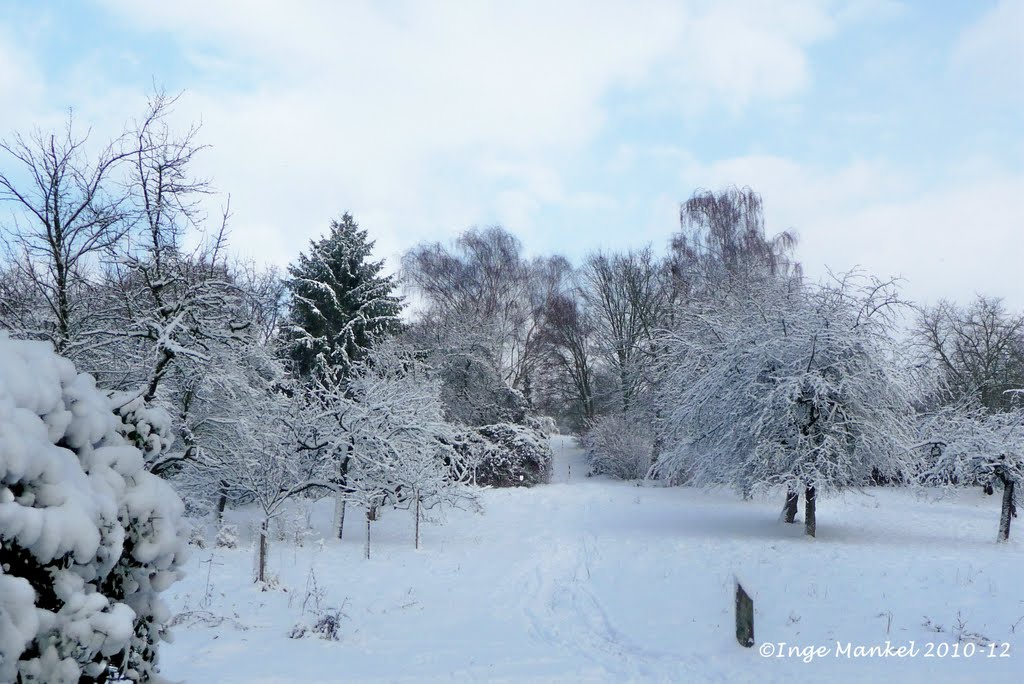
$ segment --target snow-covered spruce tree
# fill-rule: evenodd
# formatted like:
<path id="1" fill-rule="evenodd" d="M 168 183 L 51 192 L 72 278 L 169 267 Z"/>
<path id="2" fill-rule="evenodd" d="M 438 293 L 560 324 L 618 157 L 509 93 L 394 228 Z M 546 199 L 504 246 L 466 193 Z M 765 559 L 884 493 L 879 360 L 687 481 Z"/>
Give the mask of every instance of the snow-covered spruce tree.
<path id="1" fill-rule="evenodd" d="M 157 652 L 169 615 L 158 594 L 179 578 L 185 543 L 181 522 L 182 502 L 166 483 L 144 470 L 142 453 L 122 438 L 105 394 L 97 390 L 92 376 L 77 373 L 71 362 L 55 354 L 46 342 L 14 341 L 0 333 L 0 681 L 48 683 L 103 682 L 120 677 L 136 681 L 157 681 Z"/>
<path id="2" fill-rule="evenodd" d="M 374 244 L 349 213 L 345 213 L 340 220 L 331 221 L 329 233 L 318 241 L 311 242 L 308 253 L 303 253 L 288 269 L 290 277 L 286 282 L 291 295 L 291 305 L 285 329 L 289 355 L 295 363 L 298 375 L 308 377 L 314 374 L 327 374 L 337 379 L 349 376 L 353 364 L 363 359 L 376 341 L 400 331 L 401 300 L 394 295 L 395 285 L 392 277 L 381 274 L 385 262 L 370 260 Z"/>
<path id="3" fill-rule="evenodd" d="M 943 407 L 923 421 L 921 446 L 923 450 L 921 480 L 926 483 L 942 485 L 957 484 L 966 485 L 996 481 L 1002 485 L 1003 492 L 997 541 L 1005 541 L 1009 539 L 1012 518 L 1017 516 L 1018 484 L 1024 482 L 1024 410 L 1019 408 L 999 413 L 992 413 L 977 404 L 972 406 L 956 405 Z"/>
<path id="4" fill-rule="evenodd" d="M 816 535 L 816 496 L 839 488 L 864 484 L 874 477 L 898 479 L 910 473 L 916 429 L 912 410 L 913 386 L 900 361 L 894 334 L 894 311 L 899 301 L 891 284 L 845 276 L 815 287 L 776 282 L 730 305 L 693 311 L 680 330 L 665 339 L 669 352 L 663 360 L 660 403 L 666 444 L 656 468 L 664 475 L 686 478 L 698 485 L 732 485 L 746 494 L 758 488 L 787 487 L 789 508 L 795 515 L 795 497 L 804 491 L 806 534 Z"/>

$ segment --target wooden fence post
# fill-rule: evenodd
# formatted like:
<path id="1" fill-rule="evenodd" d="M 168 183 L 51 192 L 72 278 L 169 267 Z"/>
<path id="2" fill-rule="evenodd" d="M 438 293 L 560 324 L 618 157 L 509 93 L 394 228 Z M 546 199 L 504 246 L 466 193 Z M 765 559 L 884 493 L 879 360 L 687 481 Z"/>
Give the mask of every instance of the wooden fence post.
<path id="1" fill-rule="evenodd" d="M 754 636 L 754 624 L 753 603 L 751 598 L 746 592 L 738 581 L 736 581 L 736 636 L 737 640 L 740 645 L 748 648 L 754 645 L 755 641 Z"/>

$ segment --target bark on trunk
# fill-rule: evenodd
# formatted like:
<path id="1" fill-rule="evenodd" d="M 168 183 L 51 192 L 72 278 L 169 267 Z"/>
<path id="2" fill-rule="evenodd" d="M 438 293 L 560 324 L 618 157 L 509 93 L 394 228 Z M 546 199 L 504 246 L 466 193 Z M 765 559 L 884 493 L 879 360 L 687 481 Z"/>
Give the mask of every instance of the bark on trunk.
<path id="1" fill-rule="evenodd" d="M 805 534 L 812 537 L 816 537 L 816 493 L 814 487 L 807 487 L 805 493 Z"/>
<path id="2" fill-rule="evenodd" d="M 337 539 L 341 540 L 343 536 L 343 531 L 347 500 L 346 501 L 347 489 L 347 475 L 352 451 L 354 447 L 350 441 L 345 458 L 341 460 L 339 467 L 338 480 L 337 482 L 338 488 L 336 492 L 334 524 L 337 536 Z"/>
<path id="3" fill-rule="evenodd" d="M 1015 485 L 1014 481 L 1005 479 L 1001 477 L 1003 484 L 1003 494 L 998 541 L 1003 542 L 1008 541 L 1010 534 L 1011 520 L 1016 514 L 1016 509 L 1014 501 Z"/>
<path id="4" fill-rule="evenodd" d="M 257 581 L 261 583 L 265 582 L 266 576 L 266 570 L 268 546 L 268 531 L 269 527 L 267 518 L 263 520 L 260 529 L 260 534 L 258 558 Z"/>
<path id="5" fill-rule="evenodd" d="M 222 522 L 223 518 L 223 514 L 226 508 L 227 496 L 227 483 L 222 480 L 220 483 L 221 488 L 216 507 L 216 515 L 218 524 Z"/>
<path id="6" fill-rule="evenodd" d="M 368 559 L 370 558 L 370 543 L 371 521 L 372 519 L 368 509 L 366 517 L 366 528 L 365 551 L 365 558 Z"/>
<path id="7" fill-rule="evenodd" d="M 420 540 L 420 500 L 418 494 L 415 503 L 415 548 L 418 549 Z"/>
<path id="8" fill-rule="evenodd" d="M 347 501 L 343 492 L 338 492 L 336 496 L 335 505 L 335 527 L 337 531 L 337 539 L 341 540 L 343 537 L 343 533 Z"/>
<path id="9" fill-rule="evenodd" d="M 789 490 L 787 493 L 784 508 L 784 521 L 787 523 L 794 523 L 798 511 L 799 493 L 794 490 Z"/>

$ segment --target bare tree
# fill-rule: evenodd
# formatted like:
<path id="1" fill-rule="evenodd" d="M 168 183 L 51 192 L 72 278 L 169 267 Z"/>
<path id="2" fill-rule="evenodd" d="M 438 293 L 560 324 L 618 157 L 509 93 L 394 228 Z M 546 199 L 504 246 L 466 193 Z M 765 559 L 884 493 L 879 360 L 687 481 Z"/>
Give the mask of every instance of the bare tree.
<path id="1" fill-rule="evenodd" d="M 523 257 L 520 242 L 511 234 L 498 226 L 482 230 L 470 229 L 458 237 L 452 249 L 440 243 L 421 244 L 407 252 L 403 260 L 403 280 L 426 304 L 421 322 L 438 326 L 458 325 L 447 338 L 455 339 L 468 334 L 478 343 L 485 341 L 487 348 L 485 355 L 508 386 L 528 393 L 531 372 L 535 367 L 537 322 L 536 305 L 539 300 L 531 290 L 531 278 L 535 273 L 533 265 Z"/>
<path id="2" fill-rule="evenodd" d="M 954 402 L 969 401 L 976 402 L 990 412 L 1010 410 L 1017 396 L 1012 390 L 1024 389 L 1024 315 L 1008 313 L 1001 299 L 979 296 L 968 306 L 962 307 L 945 300 L 920 310 L 915 331 L 916 338 L 925 355 L 938 369 L 948 392 L 947 400 Z"/>
<path id="3" fill-rule="evenodd" d="M 616 379 L 617 405 L 622 412 L 627 412 L 644 385 L 645 355 L 653 351 L 654 333 L 661 324 L 667 302 L 661 264 L 654 256 L 650 248 L 619 254 L 591 254 L 581 269 L 582 294 L 595 324 L 595 337 L 599 354 Z"/>
<path id="4" fill-rule="evenodd" d="M 799 277 L 802 270 L 793 257 L 797 237 L 792 232 L 783 232 L 771 237 L 767 235 L 764 223 L 764 209 L 761 196 L 748 187 L 741 188 L 731 187 L 719 192 L 697 191 L 680 208 L 681 229 L 673 238 L 671 245 L 672 294 L 675 303 L 683 303 L 695 297 L 721 296 L 725 292 L 741 290 L 764 278 Z"/>
<path id="5" fill-rule="evenodd" d="M 0 202 L 13 207 L 13 222 L 3 230 L 10 252 L 9 257 L 23 280 L 29 283 L 39 301 L 44 302 L 47 315 L 38 329 L 20 331 L 29 336 L 50 340 L 58 352 L 75 357 L 75 345 L 88 330 L 91 308 L 82 305 L 86 299 L 85 282 L 99 255 L 108 250 L 126 234 L 131 225 L 129 194 L 121 180 L 125 164 L 137 151 L 130 135 L 122 134 L 94 152 L 90 152 L 89 131 L 83 133 L 76 129 L 73 117 L 69 114 L 62 131 L 45 132 L 37 129 L 26 137 L 16 133 L 12 138 L 0 141 L 0 150 L 11 170 L 0 170 Z"/>
<path id="6" fill-rule="evenodd" d="M 550 368 L 553 388 L 561 402 L 573 407 L 570 412 L 576 419 L 576 428 L 582 428 L 590 424 L 596 416 L 595 391 L 595 380 L 594 325 L 582 301 L 582 296 L 577 288 L 572 288 L 565 292 L 552 295 L 545 306 L 541 340 L 545 347 L 544 359 Z"/>

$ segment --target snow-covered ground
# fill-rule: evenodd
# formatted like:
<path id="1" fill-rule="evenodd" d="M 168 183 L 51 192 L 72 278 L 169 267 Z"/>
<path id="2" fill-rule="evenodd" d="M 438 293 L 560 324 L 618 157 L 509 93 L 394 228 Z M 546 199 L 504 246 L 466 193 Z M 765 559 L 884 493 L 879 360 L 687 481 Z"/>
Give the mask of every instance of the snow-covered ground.
<path id="1" fill-rule="evenodd" d="M 168 591 L 173 610 L 182 613 L 173 644 L 162 649 L 163 674 L 192 683 L 488 681 L 492 682 L 719 682 L 882 681 L 915 682 L 1021 682 L 1024 672 L 1024 521 L 1009 544 L 995 544 L 999 502 L 974 488 L 943 499 L 905 491 L 876 489 L 818 502 L 818 539 L 804 538 L 801 526 L 777 522 L 782 496 L 745 503 L 729 492 L 650 487 L 586 477 L 586 461 L 569 437 L 553 439 L 556 462 L 552 485 L 483 493 L 484 515 L 448 510 L 445 525 L 425 524 L 421 550 L 413 549 L 413 520 L 409 512 L 387 510 L 373 529 L 372 559 L 363 559 L 362 519 L 353 511 L 344 541 L 318 541 L 328 530 L 331 502 L 297 506 L 283 528 L 292 541 L 274 541 L 269 568 L 279 586 L 264 592 L 252 584 L 253 551 L 250 531 L 239 550 L 193 549 L 186 579 Z M 307 621 L 318 604 L 343 610 L 340 641 L 288 638 L 292 626 Z M 738 577 L 755 600 L 756 647 L 741 649 L 734 636 L 734 577 Z M 888 639 L 893 649 L 914 644 L 916 655 L 847 657 L 846 648 L 884 646 Z M 807 661 L 787 652 L 791 647 L 828 649 Z M 315 533 L 299 547 L 293 542 L 308 516 Z M 786 657 L 765 658 L 760 651 L 782 642 Z M 228 513 L 246 531 L 249 520 L 244 512 Z"/>

